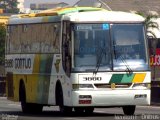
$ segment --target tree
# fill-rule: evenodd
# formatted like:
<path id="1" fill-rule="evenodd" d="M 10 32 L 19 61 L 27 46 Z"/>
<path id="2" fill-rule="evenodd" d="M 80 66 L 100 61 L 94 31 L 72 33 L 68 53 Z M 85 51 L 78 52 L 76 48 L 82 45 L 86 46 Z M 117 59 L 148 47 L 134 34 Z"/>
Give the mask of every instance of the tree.
<path id="1" fill-rule="evenodd" d="M 156 38 L 156 35 L 150 30 L 153 29 L 151 30 L 155 29 L 159 29 L 159 26 L 157 22 L 153 21 L 154 20 L 158 18 L 158 16 L 156 15 L 152 15 L 151 14 L 147 15 L 147 17 L 145 19 L 145 24 L 147 32 L 147 35 L 150 34 L 154 37 L 152 38 Z M 149 37 L 149 36 L 148 35 L 148 37 Z"/>
<path id="2" fill-rule="evenodd" d="M 136 12 L 136 14 L 140 15 L 145 18 L 145 24 L 147 32 L 147 37 L 150 37 L 149 34 L 154 38 L 156 38 L 156 36 L 151 30 L 155 29 L 159 29 L 159 27 L 158 23 L 153 20 L 155 20 L 159 17 L 157 15 L 149 14 L 145 15 L 141 12 Z"/>
<path id="3" fill-rule="evenodd" d="M 17 9 L 18 1 L 16 0 L 1 0 L 0 3 L 0 8 L 5 10 L 3 11 L 6 13 L 18 13 L 19 11 L 18 7 Z"/>
<path id="4" fill-rule="evenodd" d="M 156 54 L 156 49 L 158 40 L 156 36 L 152 30 L 154 29 L 158 29 L 159 31 L 159 26 L 157 22 L 153 21 L 155 20 L 159 17 L 156 15 L 148 14 L 145 18 L 145 23 L 147 35 L 150 54 L 150 59 L 154 57 Z M 155 66 L 150 69 L 153 69 L 152 73 L 153 75 L 152 74 L 152 79 L 155 79 Z M 140 15 L 144 17 L 145 16 L 141 13 L 137 13 Z"/>
<path id="5" fill-rule="evenodd" d="M 0 24 L 0 65 L 4 65 L 5 57 L 5 40 L 6 34 L 6 30 L 4 25 Z"/>
<path id="6" fill-rule="evenodd" d="M 147 36 L 149 45 L 150 50 L 151 48 L 150 53 L 151 55 L 155 55 L 156 51 L 157 39 L 155 33 L 152 31 L 155 29 L 159 30 L 159 24 L 153 20 L 155 20 L 159 17 L 157 15 L 149 14 L 144 15 L 142 12 L 136 12 L 136 14 L 140 15 L 145 18 L 145 24 Z"/>

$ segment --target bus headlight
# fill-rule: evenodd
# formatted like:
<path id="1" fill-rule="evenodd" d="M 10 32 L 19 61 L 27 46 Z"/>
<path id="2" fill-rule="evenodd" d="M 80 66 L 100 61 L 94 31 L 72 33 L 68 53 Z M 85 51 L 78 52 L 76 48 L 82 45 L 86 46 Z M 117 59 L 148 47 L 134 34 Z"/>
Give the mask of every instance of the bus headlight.
<path id="1" fill-rule="evenodd" d="M 137 94 L 137 96 L 136 94 L 134 98 L 137 99 L 142 98 L 143 99 L 147 98 L 147 94 Z"/>
<path id="2" fill-rule="evenodd" d="M 82 89 L 93 89 L 94 88 L 92 84 L 72 84 L 72 88 L 73 90 Z"/>
<path id="3" fill-rule="evenodd" d="M 151 87 L 150 83 L 134 83 L 132 87 L 132 88 L 139 89 L 139 88 L 142 89 L 142 88 L 146 89 L 150 89 Z"/>

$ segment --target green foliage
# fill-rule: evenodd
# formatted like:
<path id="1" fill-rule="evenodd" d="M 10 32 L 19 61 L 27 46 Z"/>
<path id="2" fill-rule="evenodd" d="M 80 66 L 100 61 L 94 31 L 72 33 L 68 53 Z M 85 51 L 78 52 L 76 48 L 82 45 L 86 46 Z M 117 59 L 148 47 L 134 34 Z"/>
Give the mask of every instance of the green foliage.
<path id="1" fill-rule="evenodd" d="M 148 14 L 146 15 L 141 12 L 137 12 L 136 14 L 143 16 L 145 19 L 145 24 L 147 32 L 147 34 L 151 34 L 155 39 L 156 37 L 156 36 L 152 31 L 152 29 L 159 29 L 159 27 L 158 23 L 153 20 L 155 20 L 159 17 L 156 15 Z M 148 37 L 149 37 L 149 36 L 148 35 Z"/>
<path id="2" fill-rule="evenodd" d="M 152 15 L 151 14 L 147 15 L 147 17 L 145 19 L 145 23 L 147 31 L 147 33 L 150 33 L 155 39 L 156 37 L 156 35 L 150 30 L 153 29 L 159 29 L 159 27 L 158 23 L 153 21 L 154 20 L 158 18 L 158 16 L 156 15 Z"/>
<path id="3" fill-rule="evenodd" d="M 4 12 L 7 13 L 18 13 L 19 11 L 19 9 L 17 7 L 18 3 L 17 0 L 0 0 L 0 8 L 4 9 Z"/>
<path id="4" fill-rule="evenodd" d="M 6 34 L 6 30 L 4 25 L 0 25 L 0 65 L 4 65 L 5 57 L 5 40 Z"/>

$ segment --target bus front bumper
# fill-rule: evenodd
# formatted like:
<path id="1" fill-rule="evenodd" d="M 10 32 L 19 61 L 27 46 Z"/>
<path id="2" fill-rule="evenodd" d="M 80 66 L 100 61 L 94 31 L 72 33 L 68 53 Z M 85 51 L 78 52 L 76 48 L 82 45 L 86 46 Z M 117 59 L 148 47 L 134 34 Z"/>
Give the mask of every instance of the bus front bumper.
<path id="1" fill-rule="evenodd" d="M 98 107 L 117 106 L 134 105 L 150 105 L 150 90 L 148 89 L 144 90 L 118 90 L 100 91 L 87 91 L 83 90 L 76 91 L 72 91 L 72 100 L 73 106 L 91 106 Z"/>

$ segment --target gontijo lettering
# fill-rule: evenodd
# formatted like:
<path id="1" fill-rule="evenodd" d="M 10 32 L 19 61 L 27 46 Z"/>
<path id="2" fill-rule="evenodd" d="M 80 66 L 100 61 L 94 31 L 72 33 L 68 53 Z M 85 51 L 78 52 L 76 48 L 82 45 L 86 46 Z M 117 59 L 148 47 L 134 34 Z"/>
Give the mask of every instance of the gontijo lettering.
<path id="1" fill-rule="evenodd" d="M 31 58 L 16 58 L 14 59 L 6 59 L 5 62 L 5 67 L 9 68 L 22 69 L 30 69 L 31 67 Z"/>

